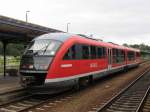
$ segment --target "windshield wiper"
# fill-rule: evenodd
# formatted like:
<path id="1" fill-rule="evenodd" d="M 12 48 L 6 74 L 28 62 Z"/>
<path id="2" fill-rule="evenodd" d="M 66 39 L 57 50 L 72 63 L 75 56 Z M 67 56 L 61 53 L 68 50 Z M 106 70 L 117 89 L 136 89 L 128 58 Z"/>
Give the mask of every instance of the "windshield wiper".
<path id="1" fill-rule="evenodd" d="M 47 49 L 51 42 L 49 42 L 49 43 L 46 47 L 45 45 L 45 50 L 43 51 L 43 55 L 44 55 Z"/>

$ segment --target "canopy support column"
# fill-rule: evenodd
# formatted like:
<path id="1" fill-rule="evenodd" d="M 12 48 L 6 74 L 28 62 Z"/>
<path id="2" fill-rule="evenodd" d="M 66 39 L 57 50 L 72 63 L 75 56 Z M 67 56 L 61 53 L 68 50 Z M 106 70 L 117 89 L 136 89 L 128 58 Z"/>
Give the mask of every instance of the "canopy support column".
<path id="1" fill-rule="evenodd" d="M 3 45 L 3 53 L 4 65 L 4 78 L 6 75 L 6 52 L 7 42 L 6 41 L 2 41 Z"/>

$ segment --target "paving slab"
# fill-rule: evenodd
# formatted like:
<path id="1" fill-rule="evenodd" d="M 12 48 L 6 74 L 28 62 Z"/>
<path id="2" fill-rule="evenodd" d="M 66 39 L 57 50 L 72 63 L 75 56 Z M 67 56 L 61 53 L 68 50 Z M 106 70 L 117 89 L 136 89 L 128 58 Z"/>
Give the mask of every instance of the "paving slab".
<path id="1" fill-rule="evenodd" d="M 7 75 L 4 77 L 1 73 L 0 76 L 0 94 L 2 94 L 13 91 L 17 90 L 22 89 L 22 88 L 19 82 L 19 76 L 11 76 Z"/>

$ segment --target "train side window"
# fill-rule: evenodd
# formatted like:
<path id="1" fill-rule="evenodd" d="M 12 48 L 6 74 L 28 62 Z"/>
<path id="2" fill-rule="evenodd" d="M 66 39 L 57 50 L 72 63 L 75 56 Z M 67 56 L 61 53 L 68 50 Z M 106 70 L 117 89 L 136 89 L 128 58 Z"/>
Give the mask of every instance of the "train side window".
<path id="1" fill-rule="evenodd" d="M 76 48 L 75 50 L 76 45 L 73 45 L 71 48 L 71 53 L 72 59 L 76 59 Z"/>
<path id="2" fill-rule="evenodd" d="M 98 47 L 97 50 L 97 58 L 102 58 L 103 56 L 103 48 L 102 47 Z"/>
<path id="3" fill-rule="evenodd" d="M 125 51 L 123 50 L 117 49 L 113 49 L 113 63 L 123 63 L 125 60 Z"/>
<path id="4" fill-rule="evenodd" d="M 76 52 L 76 58 L 77 60 L 82 59 L 82 45 L 80 44 L 76 44 L 76 48 L 75 46 Z"/>
<path id="5" fill-rule="evenodd" d="M 129 51 L 128 54 L 128 60 L 131 61 L 135 60 L 135 53 L 133 51 Z"/>
<path id="6" fill-rule="evenodd" d="M 106 49 L 107 48 L 103 47 L 103 57 L 106 57 Z"/>
<path id="7" fill-rule="evenodd" d="M 96 46 L 90 46 L 91 54 L 90 52 L 91 58 L 92 59 L 96 59 L 96 53 L 97 55 L 96 50 Z"/>
<path id="8" fill-rule="evenodd" d="M 119 62 L 119 63 L 123 63 L 125 60 L 125 54 L 124 50 L 119 50 L 119 55 L 118 56 L 119 60 L 118 58 Z"/>
<path id="9" fill-rule="evenodd" d="M 73 45 L 72 47 L 68 49 L 68 50 L 64 56 L 63 59 L 66 60 L 72 60 L 76 59 L 76 45 Z"/>
<path id="10" fill-rule="evenodd" d="M 68 49 L 68 50 L 65 54 L 63 58 L 64 60 L 68 60 L 71 59 L 70 53 L 70 49 Z"/>
<path id="11" fill-rule="evenodd" d="M 113 58 L 113 63 L 116 63 L 116 57 L 117 57 L 116 53 L 116 49 L 114 49 L 112 50 L 113 54 L 112 52 Z"/>
<path id="12" fill-rule="evenodd" d="M 89 59 L 90 55 L 89 57 L 90 53 L 89 50 L 89 46 L 85 45 L 82 45 L 82 59 Z"/>

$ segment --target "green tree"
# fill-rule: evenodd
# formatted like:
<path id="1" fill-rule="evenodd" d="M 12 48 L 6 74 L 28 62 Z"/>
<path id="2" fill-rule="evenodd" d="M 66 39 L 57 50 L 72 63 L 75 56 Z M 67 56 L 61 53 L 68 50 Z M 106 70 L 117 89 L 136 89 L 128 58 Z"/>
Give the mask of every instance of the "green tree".
<path id="1" fill-rule="evenodd" d="M 14 44 L 10 43 L 12 44 L 8 44 L 6 50 L 6 55 L 13 56 L 21 56 L 23 54 L 24 50 L 24 45 L 22 44 Z M 0 41 L 0 55 L 3 55 L 3 45 Z"/>
<path id="2" fill-rule="evenodd" d="M 139 49 L 143 51 L 145 51 L 150 52 L 150 46 L 143 44 L 145 43 L 139 44 L 137 44 L 129 45 L 125 43 L 126 44 L 122 44 L 125 46 Z"/>

